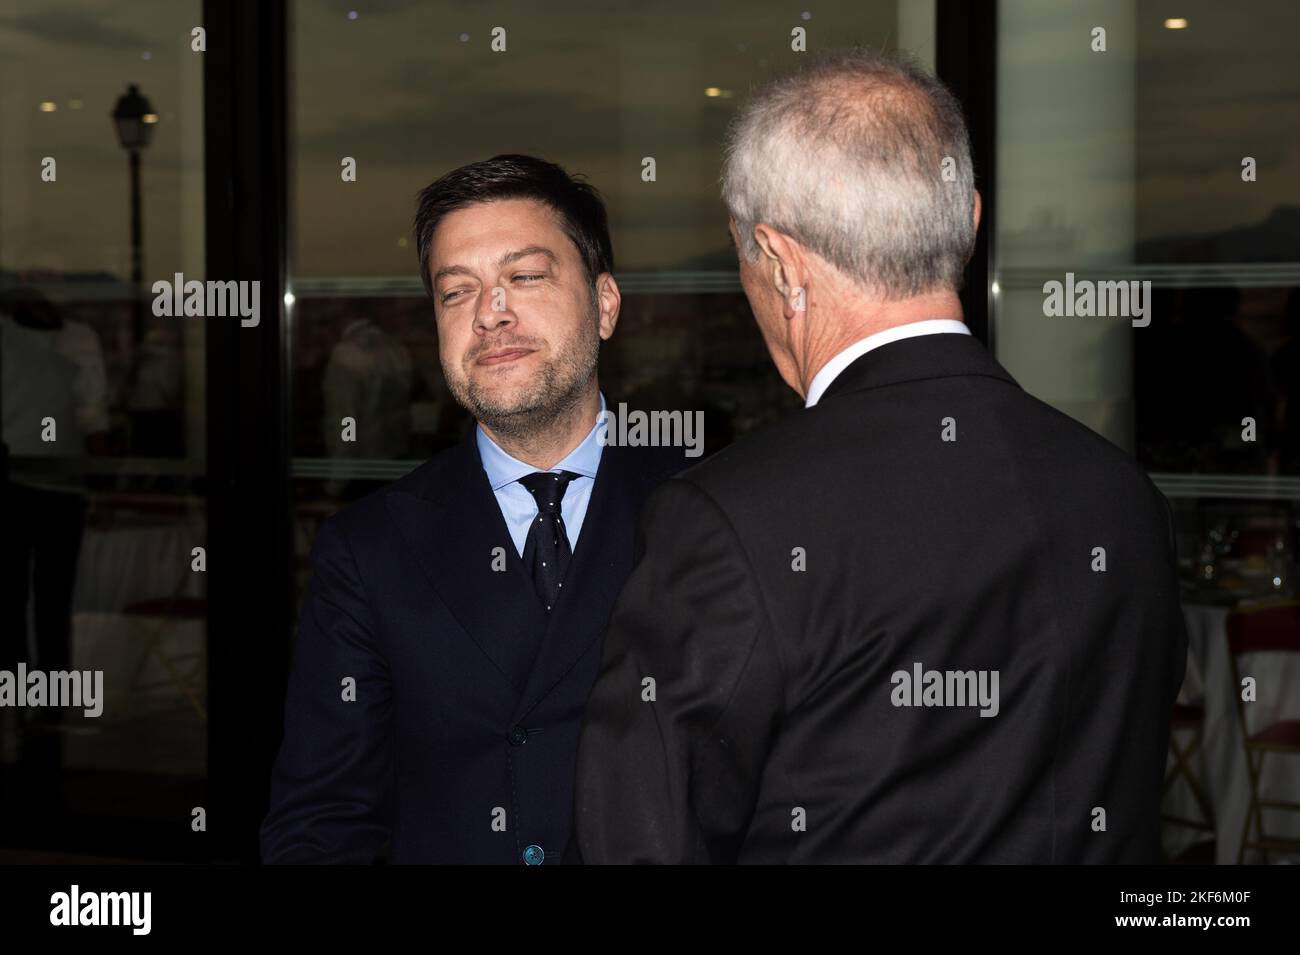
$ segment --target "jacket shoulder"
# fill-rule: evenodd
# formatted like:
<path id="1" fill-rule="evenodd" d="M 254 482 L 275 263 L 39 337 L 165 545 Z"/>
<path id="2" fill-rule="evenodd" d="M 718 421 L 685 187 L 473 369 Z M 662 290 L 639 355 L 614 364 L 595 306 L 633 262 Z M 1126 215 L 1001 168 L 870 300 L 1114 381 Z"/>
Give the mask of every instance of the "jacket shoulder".
<path id="1" fill-rule="evenodd" d="M 697 460 L 686 456 L 682 448 L 667 446 L 630 446 L 619 448 L 620 452 L 626 455 L 627 466 L 647 483 L 653 485 L 674 476 L 693 466 Z"/>
<path id="2" fill-rule="evenodd" d="M 794 460 L 799 454 L 799 449 L 810 437 L 808 421 L 801 410 L 762 426 L 732 442 L 698 463 L 687 462 L 686 466 L 666 476 L 675 477 L 688 481 L 709 492 L 724 492 L 734 485 L 748 485 L 769 471 L 773 465 L 788 459 Z"/>
<path id="3" fill-rule="evenodd" d="M 376 526 L 376 522 L 385 516 L 388 497 L 393 494 L 405 494 L 417 497 L 431 497 L 432 490 L 448 478 L 448 471 L 464 463 L 462 455 L 466 452 L 462 444 L 439 452 L 401 477 L 369 492 L 356 500 L 347 503 L 325 520 L 324 524 L 348 537 L 365 531 Z"/>

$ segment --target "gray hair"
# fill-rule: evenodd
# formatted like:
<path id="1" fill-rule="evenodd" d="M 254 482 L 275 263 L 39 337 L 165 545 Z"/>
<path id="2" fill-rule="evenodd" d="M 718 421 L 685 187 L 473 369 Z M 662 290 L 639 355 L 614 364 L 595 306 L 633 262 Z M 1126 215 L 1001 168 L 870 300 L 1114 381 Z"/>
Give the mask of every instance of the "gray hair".
<path id="1" fill-rule="evenodd" d="M 854 49 L 819 58 L 802 70 L 759 86 L 733 122 L 727 138 L 723 171 L 723 199 L 738 228 L 741 254 L 752 263 L 760 253 L 752 231 L 760 222 L 791 236 L 875 294 L 888 300 L 940 289 L 958 289 L 974 246 L 974 178 L 968 135 L 960 105 L 944 85 L 907 57 Z"/>

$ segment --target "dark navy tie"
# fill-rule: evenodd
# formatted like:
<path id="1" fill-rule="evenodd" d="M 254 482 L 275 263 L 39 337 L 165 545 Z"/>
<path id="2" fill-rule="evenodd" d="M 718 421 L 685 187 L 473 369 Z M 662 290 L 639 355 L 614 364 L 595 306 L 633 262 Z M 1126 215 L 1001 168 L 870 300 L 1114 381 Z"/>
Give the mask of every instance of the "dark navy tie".
<path id="1" fill-rule="evenodd" d="M 555 603 L 571 557 L 571 549 L 562 517 L 561 504 L 567 485 L 580 475 L 567 471 L 553 472 L 535 472 L 520 478 L 519 482 L 531 493 L 538 506 L 538 513 L 528 531 L 523 556 L 523 563 L 531 569 L 537 592 L 548 612 Z"/>

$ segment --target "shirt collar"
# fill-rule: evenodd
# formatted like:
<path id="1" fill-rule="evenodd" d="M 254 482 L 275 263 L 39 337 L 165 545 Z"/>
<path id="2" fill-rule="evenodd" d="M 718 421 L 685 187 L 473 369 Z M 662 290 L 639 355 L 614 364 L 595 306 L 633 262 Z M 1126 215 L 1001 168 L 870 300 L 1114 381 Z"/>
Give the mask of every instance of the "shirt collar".
<path id="1" fill-rule="evenodd" d="M 515 458 L 505 451 L 476 424 L 475 437 L 481 461 L 493 492 L 539 469 Z M 603 446 L 598 438 L 598 431 L 603 419 L 598 415 L 597 422 L 581 443 L 563 459 L 554 466 L 550 471 L 567 470 L 594 479 L 596 475 Z M 606 406 L 604 395 L 600 393 L 600 411 L 604 413 Z"/>
<path id="2" fill-rule="evenodd" d="M 892 327 L 873 334 L 851 345 L 834 356 L 818 371 L 810 384 L 805 402 L 805 408 L 814 406 L 835 378 L 855 360 L 873 349 L 895 341 L 928 334 L 951 333 L 971 335 L 970 330 L 964 322 L 952 319 L 934 319 L 914 322 Z"/>

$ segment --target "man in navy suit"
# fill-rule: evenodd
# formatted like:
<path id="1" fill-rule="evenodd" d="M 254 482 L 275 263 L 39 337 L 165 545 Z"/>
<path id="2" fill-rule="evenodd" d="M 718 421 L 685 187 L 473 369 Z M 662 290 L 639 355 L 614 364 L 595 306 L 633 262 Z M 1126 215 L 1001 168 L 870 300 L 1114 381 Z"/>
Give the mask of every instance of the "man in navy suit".
<path id="1" fill-rule="evenodd" d="M 686 463 L 682 449 L 605 445 L 596 365 L 601 341 L 613 335 L 620 308 L 605 211 L 597 192 L 550 163 L 524 156 L 499 156 L 452 171 L 420 192 L 415 228 L 423 282 L 434 303 L 442 369 L 452 393 L 478 422 L 465 441 L 324 522 L 314 544 L 312 582 L 303 607 L 287 697 L 285 737 L 273 771 L 270 809 L 260 832 L 264 862 L 372 862 L 386 841 L 391 862 L 556 863 L 570 833 L 577 730 L 600 659 L 602 629 L 632 563 L 636 512 L 653 485 Z"/>

